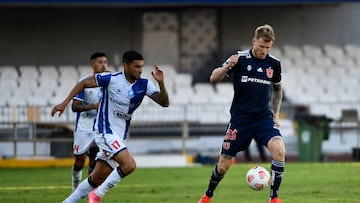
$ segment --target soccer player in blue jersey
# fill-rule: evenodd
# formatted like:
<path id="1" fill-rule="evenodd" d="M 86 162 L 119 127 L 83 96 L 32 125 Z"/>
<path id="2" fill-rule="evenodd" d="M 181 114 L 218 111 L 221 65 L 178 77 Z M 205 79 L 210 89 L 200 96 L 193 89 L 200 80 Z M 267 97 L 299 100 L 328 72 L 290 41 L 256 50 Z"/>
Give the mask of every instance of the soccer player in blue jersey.
<path id="1" fill-rule="evenodd" d="M 94 138 L 95 134 L 93 130 L 93 127 L 97 113 L 98 108 L 102 93 L 100 86 L 95 88 L 86 88 L 83 90 L 73 98 L 72 106 L 72 110 L 76 113 L 76 119 L 74 132 L 73 153 L 75 158 L 74 163 L 72 169 L 72 192 L 76 189 L 80 182 L 82 177 L 82 171 L 85 165 L 86 156 L 89 155 L 89 166 L 88 173 L 91 174 L 96 164 L 95 159 L 96 155 L 98 151 L 98 148 L 94 142 Z M 90 64 L 92 69 L 92 73 L 82 78 L 80 81 L 84 79 L 90 75 L 103 72 L 107 70 L 107 57 L 105 53 L 99 52 L 95 52 L 90 57 Z"/>
<path id="2" fill-rule="evenodd" d="M 164 80 L 164 75 L 161 69 L 155 63 L 152 75 L 159 85 L 160 90 L 156 89 L 154 84 L 149 79 L 141 78 L 144 61 L 142 55 L 135 51 L 128 51 L 123 54 L 123 71 L 112 73 L 99 73 L 87 78 L 76 84 L 68 96 L 64 101 L 53 108 L 51 114 L 53 117 L 59 111 L 59 117 L 63 113 L 71 99 L 77 94 L 85 88 L 96 87 L 102 87 L 103 97 L 100 104 L 95 125 L 95 140 L 100 150 L 97 156 L 97 162 L 94 170 L 87 180 L 82 181 L 75 191 L 62 202 L 67 203 L 72 203 L 77 202 L 88 195 L 89 202 L 94 203 L 100 202 L 101 199 L 109 189 L 113 187 L 117 184 L 124 178 L 135 170 L 136 164 L 134 159 L 125 144 L 132 114 L 141 103 L 143 99 L 146 95 L 163 107 L 169 107 L 169 99 Z"/>
<path id="3" fill-rule="evenodd" d="M 282 203 L 278 196 L 278 192 L 284 172 L 285 164 L 285 145 L 279 130 L 279 115 L 282 98 L 281 77 L 281 68 L 280 61 L 269 53 L 275 40 L 275 35 L 273 29 L 270 25 L 265 24 L 256 28 L 254 36 L 252 40 L 252 47 L 250 50 L 240 51 L 229 57 L 221 67 L 214 69 L 210 77 L 210 82 L 215 83 L 220 81 L 230 74 L 233 76 L 234 96 L 230 110 L 231 118 L 222 145 L 221 153 L 219 159 L 212 172 L 208 187 L 205 193 L 198 202 L 201 203 L 209 203 L 213 196 L 216 188 L 230 167 L 237 153 L 246 149 L 249 145 L 252 139 L 267 147 L 272 156 L 271 174 L 270 197 L 269 203 Z M 272 109 L 268 106 L 271 99 Z"/>

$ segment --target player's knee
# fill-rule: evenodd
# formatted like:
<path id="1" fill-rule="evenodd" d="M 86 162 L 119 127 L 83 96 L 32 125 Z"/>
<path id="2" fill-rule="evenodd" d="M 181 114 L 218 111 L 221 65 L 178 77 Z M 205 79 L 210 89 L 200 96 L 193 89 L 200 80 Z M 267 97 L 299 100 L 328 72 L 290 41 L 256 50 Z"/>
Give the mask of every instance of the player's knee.
<path id="1" fill-rule="evenodd" d="M 285 160 L 286 152 L 285 147 L 279 146 L 277 147 L 272 151 L 272 155 L 273 159 L 279 161 L 283 161 Z"/>
<path id="2" fill-rule="evenodd" d="M 221 164 L 217 166 L 217 172 L 222 175 L 224 174 L 228 171 L 229 167 Z"/>
<path id="3" fill-rule="evenodd" d="M 126 164 L 121 165 L 121 168 L 124 176 L 131 174 L 136 168 L 136 163 L 133 159 L 132 161 L 130 161 Z"/>
<path id="4" fill-rule="evenodd" d="M 78 168 L 83 168 L 85 164 L 85 157 L 81 156 L 75 156 L 74 166 Z"/>

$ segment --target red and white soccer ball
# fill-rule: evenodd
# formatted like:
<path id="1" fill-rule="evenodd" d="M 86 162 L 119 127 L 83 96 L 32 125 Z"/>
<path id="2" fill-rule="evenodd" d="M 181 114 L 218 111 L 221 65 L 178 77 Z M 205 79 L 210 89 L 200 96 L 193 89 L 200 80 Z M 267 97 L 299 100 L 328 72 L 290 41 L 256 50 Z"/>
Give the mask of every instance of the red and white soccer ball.
<path id="1" fill-rule="evenodd" d="M 260 166 L 256 166 L 250 169 L 249 170 L 246 175 L 246 181 L 249 187 L 254 190 L 262 190 L 266 188 L 270 183 L 270 174 L 264 167 Z"/>

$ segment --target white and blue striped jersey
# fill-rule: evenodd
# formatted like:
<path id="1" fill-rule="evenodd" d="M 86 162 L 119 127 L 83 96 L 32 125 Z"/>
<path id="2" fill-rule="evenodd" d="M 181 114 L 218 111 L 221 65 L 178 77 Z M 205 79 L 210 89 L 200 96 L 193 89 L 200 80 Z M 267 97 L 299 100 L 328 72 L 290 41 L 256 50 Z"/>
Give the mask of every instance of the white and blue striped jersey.
<path id="1" fill-rule="evenodd" d="M 103 98 L 100 106 L 98 110 L 98 113 L 95 125 L 95 133 L 113 134 L 126 140 L 132 114 L 141 103 L 145 95 L 151 96 L 153 94 L 157 91 L 154 84 L 150 80 L 143 78 L 137 80 L 133 83 L 128 83 L 123 72 L 110 73 L 107 72 L 96 74 L 96 84 L 103 89 Z"/>
<path id="2" fill-rule="evenodd" d="M 79 129 L 92 132 L 93 130 L 94 123 L 97 115 L 97 110 L 95 109 L 85 111 L 81 112 L 77 112 L 76 117 L 75 128 L 75 132 Z M 74 97 L 75 98 L 72 99 L 81 101 L 84 105 L 90 104 L 94 104 L 100 101 L 102 96 L 102 92 L 100 87 L 96 87 L 94 88 L 86 88 Z M 90 76 L 92 74 L 90 74 L 80 79 L 80 81 Z"/>

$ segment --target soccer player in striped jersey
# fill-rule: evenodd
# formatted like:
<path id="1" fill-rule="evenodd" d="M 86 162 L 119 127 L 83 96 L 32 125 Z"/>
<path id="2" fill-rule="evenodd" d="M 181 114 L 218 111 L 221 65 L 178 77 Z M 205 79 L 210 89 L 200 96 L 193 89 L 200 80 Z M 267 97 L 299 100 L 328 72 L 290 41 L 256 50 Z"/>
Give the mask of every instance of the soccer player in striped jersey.
<path id="1" fill-rule="evenodd" d="M 123 71 L 114 73 L 101 73 L 91 76 L 75 85 L 68 96 L 64 101 L 53 108 L 51 114 L 53 117 L 59 111 L 59 117 L 63 113 L 71 99 L 73 97 L 85 88 L 96 87 L 102 87 L 103 97 L 100 104 L 95 125 L 95 140 L 100 150 L 97 156 L 97 162 L 94 170 L 87 180 L 82 181 L 76 190 L 62 202 L 67 203 L 72 203 L 77 202 L 88 195 L 89 202 L 98 203 L 108 190 L 118 184 L 124 178 L 135 170 L 136 166 L 135 160 L 127 148 L 125 144 L 132 114 L 141 103 L 143 99 L 146 95 L 162 107 L 169 107 L 169 99 L 164 80 L 164 74 L 156 63 L 152 75 L 159 85 L 160 90 L 157 90 L 155 86 L 149 79 L 141 78 L 144 61 L 142 55 L 135 51 L 128 51 L 123 54 Z"/>
<path id="2" fill-rule="evenodd" d="M 216 188 L 230 167 L 237 153 L 246 149 L 249 145 L 252 139 L 267 147 L 272 156 L 271 174 L 270 195 L 269 203 L 282 203 L 278 196 L 278 192 L 282 179 L 285 166 L 285 145 L 279 130 L 279 115 L 282 98 L 281 77 L 281 68 L 280 61 L 269 53 L 272 46 L 275 41 L 275 35 L 273 29 L 270 25 L 265 24 L 256 28 L 254 36 L 252 40 L 252 47 L 250 50 L 240 51 L 229 57 L 222 66 L 214 69 L 209 79 L 213 83 L 219 82 L 229 75 L 233 76 L 234 95 L 230 111 L 231 117 L 223 142 L 219 159 L 212 172 L 209 183 L 208 188 L 199 201 L 199 203 L 209 203 L 212 199 Z M 272 109 L 268 106 L 271 99 Z"/>
<path id="3" fill-rule="evenodd" d="M 72 107 L 73 112 L 76 112 L 76 119 L 74 133 L 73 152 L 74 158 L 75 156 L 74 164 L 72 168 L 72 192 L 76 189 L 82 178 L 82 172 L 85 165 L 86 156 L 88 155 L 89 159 L 89 163 L 88 174 L 91 174 L 96 164 L 95 159 L 96 155 L 98 151 L 98 148 L 94 142 L 94 138 L 95 134 L 93 130 L 93 126 L 96 118 L 98 108 L 102 93 L 100 86 L 95 88 L 86 88 L 78 94 L 73 98 Z M 80 81 L 84 79 L 90 75 L 103 72 L 107 70 L 107 57 L 105 53 L 99 52 L 95 52 L 90 57 L 90 65 L 93 71 L 88 75 L 82 78 Z"/>

